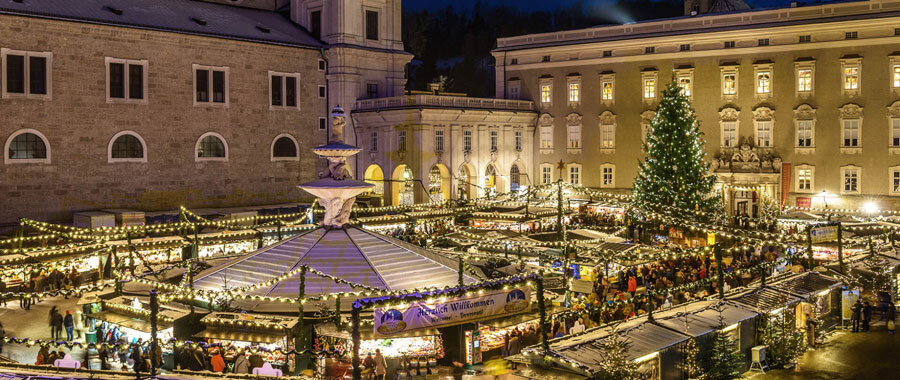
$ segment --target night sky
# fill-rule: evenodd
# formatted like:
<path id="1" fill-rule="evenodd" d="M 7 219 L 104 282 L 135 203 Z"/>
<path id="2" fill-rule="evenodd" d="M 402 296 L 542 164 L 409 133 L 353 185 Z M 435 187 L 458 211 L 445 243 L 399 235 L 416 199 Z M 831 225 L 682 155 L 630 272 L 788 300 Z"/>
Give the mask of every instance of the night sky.
<path id="1" fill-rule="evenodd" d="M 480 0 L 487 5 L 505 5 L 523 10 L 552 10 L 562 6 L 566 6 L 581 1 L 587 7 L 593 8 L 602 6 L 606 4 L 614 3 L 614 1 L 604 0 Z M 414 11 L 426 9 L 429 10 L 437 10 L 451 5 L 456 8 L 469 8 L 479 0 L 404 0 L 403 5 L 404 9 Z M 777 7 L 790 5 L 791 0 L 750 0 L 747 2 L 757 8 Z M 814 2 L 808 1 L 804 3 L 810 4 Z M 675 1 L 680 4 L 683 1 Z M 671 0 L 659 0 L 662 1 L 673 1 Z"/>

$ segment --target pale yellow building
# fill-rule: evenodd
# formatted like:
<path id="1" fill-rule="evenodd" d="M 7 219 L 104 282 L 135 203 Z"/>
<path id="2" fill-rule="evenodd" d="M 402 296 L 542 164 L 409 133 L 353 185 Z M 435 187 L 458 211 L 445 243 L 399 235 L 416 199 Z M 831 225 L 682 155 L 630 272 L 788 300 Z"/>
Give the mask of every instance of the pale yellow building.
<path id="1" fill-rule="evenodd" d="M 756 215 L 763 195 L 788 205 L 846 208 L 873 202 L 883 209 L 900 207 L 900 34 L 900 0 L 875 0 L 762 10 L 748 10 L 706 14 L 692 4 L 685 6 L 687 17 L 570 31 L 501 38 L 493 54 L 497 61 L 497 98 L 533 100 L 539 113 L 535 134 L 533 177 L 537 183 L 557 180 L 557 162 L 566 162 L 565 180 L 593 187 L 630 192 L 642 155 L 642 139 L 660 99 L 661 90 L 671 80 L 676 80 L 690 96 L 707 141 L 705 150 L 719 177 L 729 210 Z M 690 17 L 692 8 L 702 14 Z"/>

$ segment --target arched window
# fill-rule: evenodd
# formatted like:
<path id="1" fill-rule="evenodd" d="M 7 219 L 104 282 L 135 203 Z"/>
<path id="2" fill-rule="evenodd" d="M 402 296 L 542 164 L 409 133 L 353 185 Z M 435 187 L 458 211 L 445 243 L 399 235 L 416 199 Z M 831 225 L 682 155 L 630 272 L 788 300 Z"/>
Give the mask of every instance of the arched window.
<path id="1" fill-rule="evenodd" d="M 7 153 L 5 156 L 5 163 L 50 163 L 50 147 L 45 137 L 38 131 L 31 129 L 24 129 L 14 133 L 7 139 L 5 149 Z"/>
<path id="2" fill-rule="evenodd" d="M 227 144 L 222 136 L 212 132 L 210 132 L 205 134 L 199 139 L 195 148 L 196 152 L 195 157 L 196 161 L 227 161 L 228 157 L 228 148 Z"/>
<path id="3" fill-rule="evenodd" d="M 273 139 L 271 161 L 295 161 L 299 160 L 297 141 L 290 135 L 286 134 L 278 135 L 274 140 Z"/>
<path id="4" fill-rule="evenodd" d="M 122 131 L 113 136 L 109 143 L 108 152 L 108 162 L 146 162 L 146 146 L 144 140 L 137 133 L 130 131 Z"/>
<path id="5" fill-rule="evenodd" d="M 517 165 L 513 164 L 510 170 L 510 191 L 518 191 L 520 187 L 520 173 L 519 169 Z"/>

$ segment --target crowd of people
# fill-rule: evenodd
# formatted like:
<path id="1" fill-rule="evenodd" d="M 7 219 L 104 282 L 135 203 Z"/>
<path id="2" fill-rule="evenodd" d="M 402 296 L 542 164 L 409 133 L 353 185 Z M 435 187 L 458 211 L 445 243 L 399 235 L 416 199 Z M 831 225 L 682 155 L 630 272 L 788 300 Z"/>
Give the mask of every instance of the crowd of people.
<path id="1" fill-rule="evenodd" d="M 254 368 L 261 368 L 266 362 L 261 352 L 227 345 L 213 345 L 205 347 L 201 345 L 194 346 L 185 345 L 175 348 L 175 363 L 177 369 L 196 371 L 210 371 L 218 373 L 228 373 L 247 374 L 252 373 Z"/>

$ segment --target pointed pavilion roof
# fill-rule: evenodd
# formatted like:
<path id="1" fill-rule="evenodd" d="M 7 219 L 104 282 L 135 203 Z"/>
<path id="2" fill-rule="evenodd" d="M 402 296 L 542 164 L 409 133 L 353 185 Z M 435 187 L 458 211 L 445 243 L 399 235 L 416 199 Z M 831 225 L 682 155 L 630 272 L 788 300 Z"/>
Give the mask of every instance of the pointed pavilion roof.
<path id="1" fill-rule="evenodd" d="M 350 282 L 385 290 L 408 290 L 432 287 L 455 286 L 458 282 L 457 261 L 414 245 L 383 235 L 355 227 L 348 226 L 342 229 L 321 227 L 261 249 L 204 271 L 196 276 L 194 282 L 194 288 L 213 291 L 222 289 L 226 286 L 232 289 L 266 282 L 303 265 Z M 305 287 L 307 295 L 329 294 L 339 292 L 365 291 L 312 273 L 307 273 Z M 299 287 L 299 273 L 271 285 L 254 290 L 248 294 L 260 296 L 296 298 Z M 239 300 L 234 303 L 246 310 L 274 312 L 295 311 L 297 306 L 280 302 L 253 300 Z M 478 282 L 476 278 L 464 273 L 464 280 L 467 284 Z"/>

